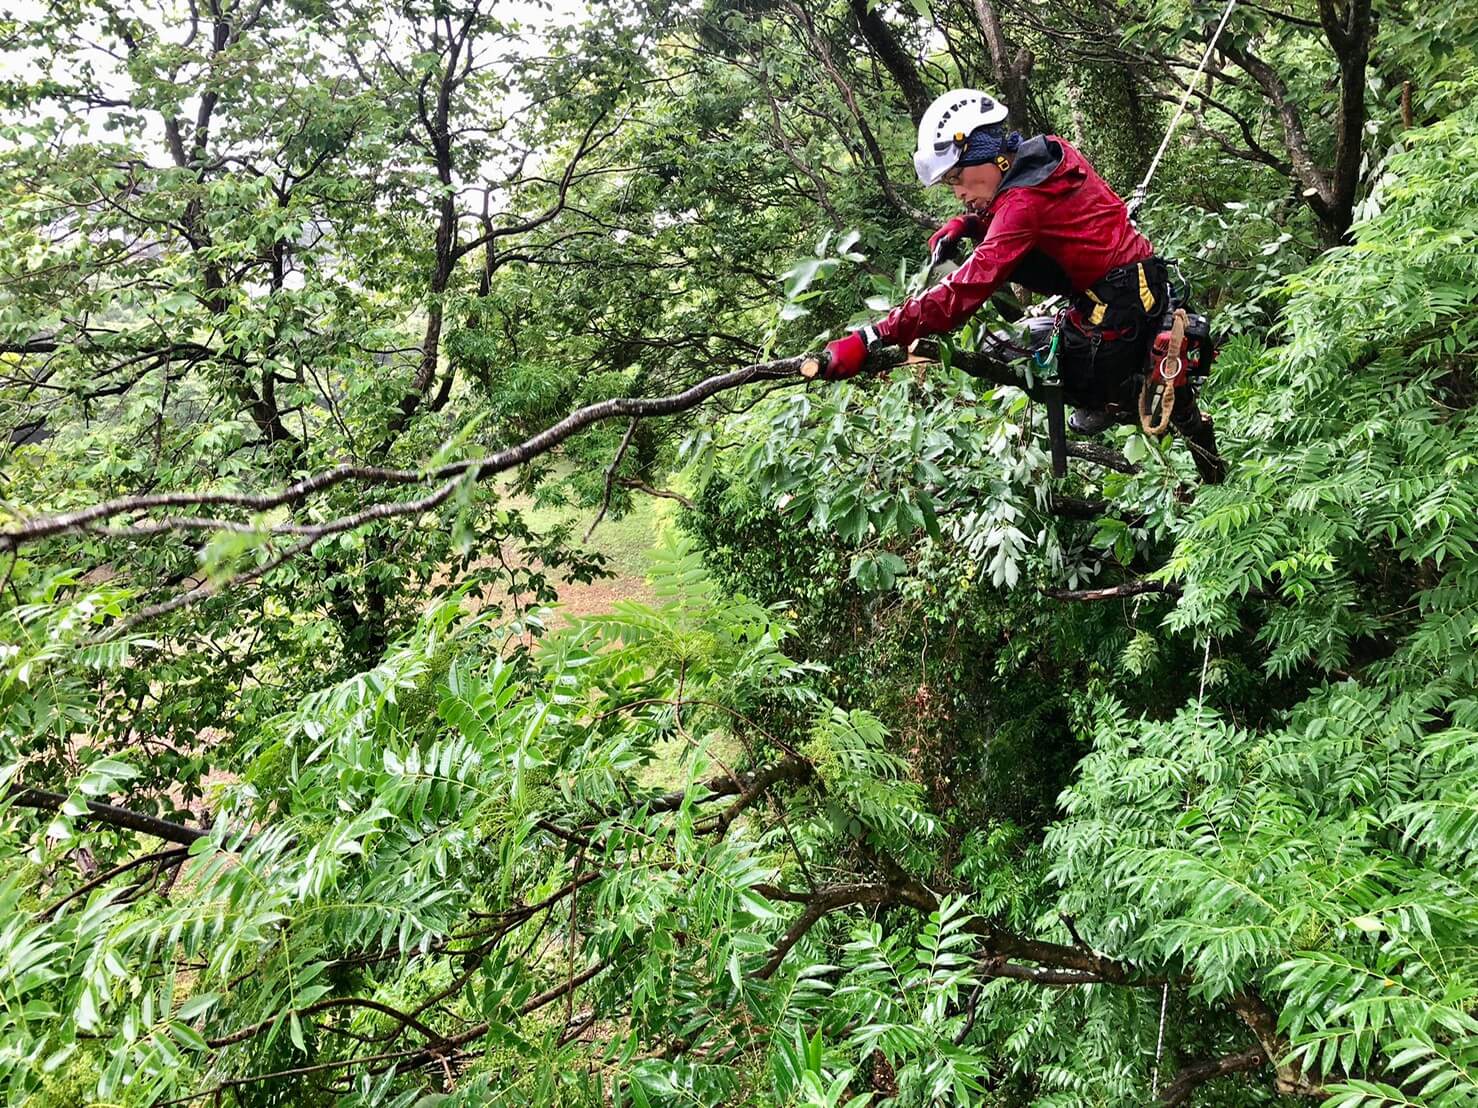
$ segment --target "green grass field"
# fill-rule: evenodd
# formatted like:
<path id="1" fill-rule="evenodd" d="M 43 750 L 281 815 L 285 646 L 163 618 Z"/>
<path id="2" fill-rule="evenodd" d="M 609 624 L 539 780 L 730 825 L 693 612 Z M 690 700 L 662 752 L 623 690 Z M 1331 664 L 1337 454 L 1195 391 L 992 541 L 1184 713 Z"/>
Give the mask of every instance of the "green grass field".
<path id="1" fill-rule="evenodd" d="M 585 548 L 603 555 L 614 576 L 588 584 L 575 583 L 560 585 L 561 607 L 570 615 L 600 614 L 620 599 L 649 600 L 653 597 L 646 580 L 652 565 L 652 553 L 676 506 L 674 502 L 637 493 L 630 511 L 619 519 L 609 512 L 592 534 Z M 559 525 L 571 525 L 573 539 L 578 542 L 596 515 L 596 508 L 542 503 L 535 496 L 507 493 L 507 505 L 518 510 L 532 530 L 543 531 Z"/>

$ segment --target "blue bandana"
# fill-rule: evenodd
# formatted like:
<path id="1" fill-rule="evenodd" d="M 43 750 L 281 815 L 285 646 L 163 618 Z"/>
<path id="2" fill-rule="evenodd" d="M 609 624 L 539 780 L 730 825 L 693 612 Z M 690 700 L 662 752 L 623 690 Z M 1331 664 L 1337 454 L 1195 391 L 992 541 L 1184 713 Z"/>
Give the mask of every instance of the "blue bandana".
<path id="1" fill-rule="evenodd" d="M 1016 131 L 1006 134 L 1003 124 L 978 128 L 972 133 L 967 141 L 965 152 L 958 164 L 966 167 L 993 162 L 999 155 L 1015 153 L 1022 140 L 1020 133 Z"/>

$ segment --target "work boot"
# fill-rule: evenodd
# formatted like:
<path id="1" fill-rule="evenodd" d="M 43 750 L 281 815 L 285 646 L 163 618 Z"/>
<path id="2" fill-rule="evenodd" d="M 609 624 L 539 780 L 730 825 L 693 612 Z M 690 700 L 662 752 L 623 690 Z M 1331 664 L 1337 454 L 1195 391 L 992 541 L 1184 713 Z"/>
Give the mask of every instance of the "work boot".
<path id="1" fill-rule="evenodd" d="M 1225 463 L 1217 449 L 1211 417 L 1198 412 L 1199 419 L 1195 422 L 1175 423 L 1175 429 L 1178 435 L 1184 439 L 1203 484 L 1221 484 L 1225 477 Z"/>
<path id="2" fill-rule="evenodd" d="M 1101 434 L 1115 424 L 1114 418 L 1106 411 L 1083 408 L 1076 408 L 1068 420 L 1068 428 L 1078 435 L 1095 436 Z"/>

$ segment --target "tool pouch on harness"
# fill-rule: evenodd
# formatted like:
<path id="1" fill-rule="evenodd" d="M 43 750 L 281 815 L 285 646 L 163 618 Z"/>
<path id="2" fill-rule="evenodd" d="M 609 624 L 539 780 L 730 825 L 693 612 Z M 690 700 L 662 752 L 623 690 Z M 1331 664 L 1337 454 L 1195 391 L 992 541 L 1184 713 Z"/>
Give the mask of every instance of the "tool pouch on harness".
<path id="1" fill-rule="evenodd" d="M 1156 255 L 1143 260 L 1112 269 L 1074 300 L 1074 309 L 1088 326 L 1121 329 L 1131 325 L 1137 325 L 1147 318 L 1157 320 L 1169 308 L 1169 275 L 1166 262 Z"/>
<path id="2" fill-rule="evenodd" d="M 1063 382 L 1069 398 L 1075 405 L 1121 413 L 1128 418 L 1133 409 L 1131 392 L 1134 378 L 1143 374 L 1151 330 L 1170 306 L 1168 272 L 1164 260 L 1153 257 L 1112 270 L 1073 301 L 1063 329 L 1061 366 Z"/>

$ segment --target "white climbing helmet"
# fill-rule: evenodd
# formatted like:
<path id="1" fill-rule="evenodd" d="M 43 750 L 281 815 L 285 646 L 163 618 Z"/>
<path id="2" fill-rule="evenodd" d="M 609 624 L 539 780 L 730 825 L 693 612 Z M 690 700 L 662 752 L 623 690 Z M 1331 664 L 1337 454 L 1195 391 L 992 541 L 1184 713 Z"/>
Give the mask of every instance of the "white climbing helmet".
<path id="1" fill-rule="evenodd" d="M 969 135 L 980 127 L 1003 122 L 1009 114 L 1006 106 L 989 94 L 976 89 L 957 89 L 945 93 L 934 100 L 923 115 L 919 125 L 918 146 L 914 156 L 914 167 L 923 186 L 935 185 L 962 158 Z"/>

